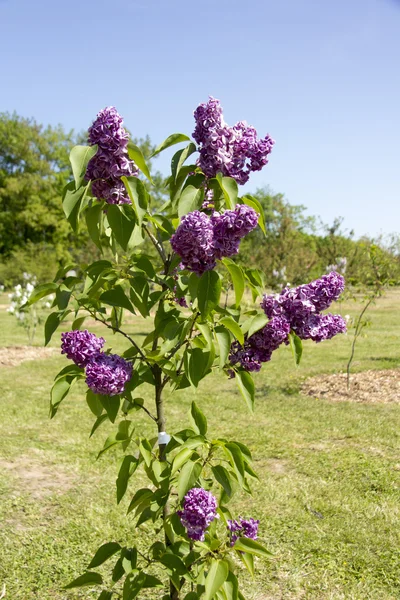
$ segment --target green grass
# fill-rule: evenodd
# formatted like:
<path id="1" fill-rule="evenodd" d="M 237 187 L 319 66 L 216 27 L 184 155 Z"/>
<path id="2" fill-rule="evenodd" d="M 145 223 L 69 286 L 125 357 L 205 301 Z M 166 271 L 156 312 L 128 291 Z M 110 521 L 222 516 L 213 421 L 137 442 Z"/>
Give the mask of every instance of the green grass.
<path id="1" fill-rule="evenodd" d="M 191 400 L 195 398 L 208 418 L 210 434 L 243 441 L 251 447 L 260 481 L 253 485 L 253 496 L 242 495 L 233 500 L 234 513 L 260 518 L 260 538 L 275 555 L 269 562 L 257 561 L 257 576 L 253 582 L 242 573 L 247 600 L 294 599 L 318 599 L 396 600 L 400 595 L 400 405 L 339 403 L 302 396 L 299 391 L 302 379 L 315 374 L 344 371 L 352 337 L 342 335 L 329 343 L 305 343 L 301 367 L 295 369 L 289 348 L 281 348 L 256 378 L 257 393 L 255 414 L 250 416 L 233 382 L 214 374 L 201 383 L 198 391 L 186 390 L 167 396 L 168 431 L 185 424 Z M 93 420 L 84 400 L 84 386 L 77 387 L 51 422 L 48 418 L 48 392 L 55 374 L 68 362 L 57 354 L 45 360 L 26 362 L 17 367 L 0 368 L 0 494 L 0 591 L 4 582 L 11 600 L 97 598 L 93 589 L 65 592 L 61 587 L 83 571 L 100 543 L 112 540 L 143 543 L 149 531 L 145 525 L 135 531 L 133 519 L 125 516 L 128 499 L 116 507 L 114 485 L 119 454 L 110 452 L 96 462 L 96 456 L 108 432 L 105 425 L 89 441 L 88 436 Z M 393 368 L 400 364 L 398 315 L 400 290 L 393 290 L 371 310 L 372 326 L 358 344 L 353 370 Z M 0 310 L 1 345 L 26 344 L 24 332 L 4 310 Z M 124 349 L 124 342 L 106 332 L 107 341 L 117 351 Z M 139 338 L 145 327 L 139 320 L 128 327 Z M 149 424 L 137 414 L 137 429 L 150 433 Z M 343 314 L 356 315 L 356 303 L 342 307 Z M 134 476 L 130 490 L 143 483 L 140 475 Z M 152 402 L 146 389 L 146 401 Z"/>

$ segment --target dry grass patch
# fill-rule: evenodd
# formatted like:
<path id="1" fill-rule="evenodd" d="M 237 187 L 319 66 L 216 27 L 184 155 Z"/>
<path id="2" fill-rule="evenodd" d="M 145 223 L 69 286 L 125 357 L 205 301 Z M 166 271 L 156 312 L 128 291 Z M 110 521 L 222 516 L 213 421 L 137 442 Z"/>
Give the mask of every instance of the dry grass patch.
<path id="1" fill-rule="evenodd" d="M 45 359 L 59 352 L 59 349 L 51 347 L 21 346 L 13 346 L 9 347 L 0 347 L 0 367 L 10 367 L 17 366 L 25 361 Z"/>

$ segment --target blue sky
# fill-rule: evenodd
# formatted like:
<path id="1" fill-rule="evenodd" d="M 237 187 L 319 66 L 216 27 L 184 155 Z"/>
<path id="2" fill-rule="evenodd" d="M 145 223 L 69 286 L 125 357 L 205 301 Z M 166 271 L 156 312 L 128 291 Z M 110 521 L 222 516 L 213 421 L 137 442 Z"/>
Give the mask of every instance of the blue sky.
<path id="1" fill-rule="evenodd" d="M 193 109 L 210 95 L 220 98 L 228 124 L 242 119 L 255 126 L 261 136 L 269 132 L 276 141 L 269 165 L 252 177 L 247 192 L 265 185 L 284 194 L 292 204 L 304 204 L 310 213 L 329 223 L 337 216 L 344 216 L 347 229 L 354 229 L 357 235 L 395 232 L 400 230 L 400 0 L 247 0 L 203 0 L 195 3 L 187 0 L 70 0 L 66 2 L 43 0 L 0 0 L 0 52 L 3 57 L 0 92 L 0 111 L 13 111 L 46 124 L 62 124 L 65 128 L 86 129 L 100 108 L 114 104 L 135 136 L 149 135 L 156 144 L 173 132 L 193 132 Z M 158 160 L 158 167 L 167 172 L 169 155 Z"/>

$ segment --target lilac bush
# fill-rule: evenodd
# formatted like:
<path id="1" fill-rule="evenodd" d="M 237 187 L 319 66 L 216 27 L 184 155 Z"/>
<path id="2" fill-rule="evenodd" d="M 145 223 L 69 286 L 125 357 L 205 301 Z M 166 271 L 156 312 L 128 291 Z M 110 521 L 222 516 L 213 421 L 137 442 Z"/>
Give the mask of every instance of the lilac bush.
<path id="1" fill-rule="evenodd" d="M 274 141 L 268 136 L 259 140 L 254 128 L 241 121 L 232 127 L 225 124 L 219 102 L 212 98 L 195 110 L 195 144 L 182 134 L 173 134 L 156 149 L 154 155 L 178 143 L 190 142 L 173 156 L 171 176 L 168 180 L 170 199 L 159 211 L 152 195 L 151 176 L 145 157 L 131 144 L 128 149 L 128 135 L 115 108 L 101 110 L 89 130 L 89 146 L 74 147 L 70 155 L 74 179 L 67 186 L 63 201 L 65 215 L 75 232 L 80 218 L 87 224 L 90 237 L 102 253 L 102 258 L 71 273 L 71 266 L 59 269 L 54 281 L 37 287 L 29 300 L 30 304 L 54 293 L 53 310 L 45 325 L 47 343 L 59 325 L 73 318 L 72 330 L 62 334 L 61 352 L 72 362 L 57 374 L 51 393 L 51 417 L 55 416 L 75 380 L 86 384 L 86 403 L 94 418 L 91 435 L 108 422 L 109 431 L 99 455 L 117 450 L 120 455 L 117 483 L 117 503 L 129 496 L 128 512 L 135 520 L 128 546 L 120 540 L 103 544 L 95 554 L 85 573 L 65 587 L 99 586 L 98 600 L 120 597 L 129 600 L 146 595 L 164 600 L 240 599 L 237 564 L 240 560 L 253 576 L 253 557 L 268 558 L 269 553 L 258 539 L 258 518 L 233 518 L 230 505 L 240 491 L 250 492 L 253 473 L 250 449 L 242 442 L 208 435 L 208 420 L 195 401 L 184 403 L 190 406 L 190 424 L 179 431 L 169 432 L 165 394 L 197 388 L 205 377 L 213 373 L 233 379 L 250 411 L 254 411 L 255 387 L 253 376 L 282 344 L 290 344 L 298 364 L 303 340 L 323 341 L 345 330 L 341 316 L 323 313 L 343 290 L 344 279 L 335 272 L 295 289 L 286 288 L 279 294 L 263 296 L 263 275 L 258 269 L 239 266 L 233 259 L 239 251 L 241 240 L 259 225 L 265 231 L 262 208 L 255 197 L 239 194 L 238 184 L 246 183 L 251 172 L 266 166 Z M 87 317 L 128 345 L 120 356 L 104 349 L 105 339 L 80 328 Z M 146 335 L 138 337 L 124 324 L 123 311 L 146 319 Z M 224 278 L 234 290 L 234 300 L 220 298 Z M 248 311 L 241 303 L 246 288 L 251 292 L 255 305 Z M 147 438 L 136 411 L 141 411 L 149 425 Z M 107 561 L 111 562 L 110 575 L 94 570 Z M 144 251 L 144 238 L 152 244 L 156 258 Z M 199 154 L 195 164 L 184 164 L 196 150 Z M 134 483 L 139 471 L 141 486 Z"/>

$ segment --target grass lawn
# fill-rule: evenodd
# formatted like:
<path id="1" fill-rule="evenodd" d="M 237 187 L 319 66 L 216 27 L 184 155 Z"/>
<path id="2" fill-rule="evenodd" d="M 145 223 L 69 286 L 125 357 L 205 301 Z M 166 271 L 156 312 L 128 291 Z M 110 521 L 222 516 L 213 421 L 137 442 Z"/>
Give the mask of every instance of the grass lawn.
<path id="1" fill-rule="evenodd" d="M 232 501 L 235 513 L 260 518 L 260 539 L 274 554 L 270 562 L 258 561 L 255 581 L 243 576 L 246 600 L 295 599 L 321 599 L 394 600 L 400 598 L 400 404 L 362 404 L 313 399 L 300 394 L 301 380 L 314 374 L 344 371 L 352 340 L 349 334 L 321 344 L 305 343 L 301 367 L 295 369 L 289 348 L 281 348 L 256 377 L 257 394 L 255 415 L 250 415 L 233 382 L 215 374 L 202 381 L 197 391 L 188 389 L 167 397 L 168 430 L 185 425 L 190 402 L 194 397 L 208 418 L 210 434 L 246 442 L 252 451 L 260 481 L 253 484 L 253 497 L 243 494 Z M 45 359 L 28 361 L 13 367 L 0 367 L 1 398 L 0 403 L 0 593 L 5 582 L 7 600 L 98 598 L 93 589 L 65 592 L 61 587 L 83 572 L 97 547 L 105 541 L 127 542 L 148 536 L 147 524 L 135 530 L 133 518 L 125 516 L 129 493 L 118 508 L 115 503 L 115 478 L 120 454 L 111 451 L 96 461 L 96 456 L 108 433 L 104 424 L 91 439 L 87 438 L 94 420 L 84 400 L 84 386 L 76 387 L 51 422 L 48 418 L 48 394 L 54 375 L 69 362 L 57 353 Z M 393 290 L 370 310 L 372 326 L 358 343 L 353 370 L 394 368 L 400 365 L 400 290 Z M 0 311 L 1 346 L 26 344 L 25 332 L 2 307 Z M 124 349 L 124 341 L 95 326 L 92 330 L 103 335 L 116 352 Z M 139 341 L 146 328 L 140 320 L 128 327 Z M 150 432 L 147 416 L 136 413 L 137 428 Z M 342 314 L 356 315 L 357 303 L 341 306 Z M 134 474 L 130 490 L 143 483 L 140 474 Z M 143 394 L 150 406 L 151 399 L 146 389 Z M 51 345 L 58 346 L 57 334 Z M 0 304 L 8 302 L 3 294 Z"/>

